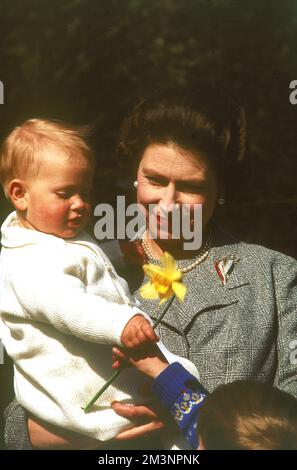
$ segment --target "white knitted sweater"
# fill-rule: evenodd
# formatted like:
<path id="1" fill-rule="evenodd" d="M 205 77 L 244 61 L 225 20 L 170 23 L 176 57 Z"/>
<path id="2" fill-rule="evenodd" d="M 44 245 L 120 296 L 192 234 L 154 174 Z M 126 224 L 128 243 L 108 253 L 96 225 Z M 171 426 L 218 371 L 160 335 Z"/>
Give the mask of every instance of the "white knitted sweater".
<path id="1" fill-rule="evenodd" d="M 121 333 L 129 320 L 137 313 L 142 312 L 133 304 L 125 281 L 118 276 L 110 262 L 91 237 L 84 233 L 74 239 L 66 240 L 50 235 L 20 227 L 15 213 L 11 213 L 2 226 L 0 314 L 0 337 L 8 353 L 14 362 L 14 380 L 16 399 L 32 414 L 50 423 L 84 434 L 102 441 L 109 440 L 121 431 L 130 427 L 134 423 L 117 415 L 110 406 L 114 400 L 135 404 L 144 402 L 142 392 L 146 379 L 133 368 L 125 370 L 93 406 L 92 412 L 85 414 L 81 408 L 95 394 L 111 375 L 111 345 L 120 343 Z M 187 360 L 178 358 L 189 371 L 197 376 L 196 368 Z M 170 361 L 177 360 L 175 355 Z"/>

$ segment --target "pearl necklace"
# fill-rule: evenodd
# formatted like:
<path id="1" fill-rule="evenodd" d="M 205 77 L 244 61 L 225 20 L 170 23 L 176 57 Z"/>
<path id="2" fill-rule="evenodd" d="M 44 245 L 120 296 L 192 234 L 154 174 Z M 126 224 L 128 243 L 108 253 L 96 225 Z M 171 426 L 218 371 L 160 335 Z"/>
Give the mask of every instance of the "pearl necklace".
<path id="1" fill-rule="evenodd" d="M 186 273 L 194 269 L 206 259 L 209 253 L 212 244 L 213 238 L 213 233 L 211 230 L 205 243 L 201 249 L 200 251 L 200 255 L 196 258 L 194 262 L 188 266 L 184 268 L 178 268 L 182 273 Z M 140 240 L 145 253 L 148 260 L 150 259 L 159 262 L 159 261 L 152 253 L 146 241 L 145 242 L 146 231 L 145 231 Z"/>

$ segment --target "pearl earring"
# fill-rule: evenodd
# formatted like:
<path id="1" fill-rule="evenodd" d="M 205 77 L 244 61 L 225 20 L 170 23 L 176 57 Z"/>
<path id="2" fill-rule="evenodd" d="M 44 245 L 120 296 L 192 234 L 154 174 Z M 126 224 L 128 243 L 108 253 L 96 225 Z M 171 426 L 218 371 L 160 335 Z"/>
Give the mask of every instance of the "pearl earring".
<path id="1" fill-rule="evenodd" d="M 225 203 L 225 199 L 223 195 L 221 194 L 218 199 L 218 204 L 220 205 L 224 205 Z"/>
<path id="2" fill-rule="evenodd" d="M 138 181 L 134 181 L 133 183 L 133 187 L 136 188 L 138 187 Z"/>

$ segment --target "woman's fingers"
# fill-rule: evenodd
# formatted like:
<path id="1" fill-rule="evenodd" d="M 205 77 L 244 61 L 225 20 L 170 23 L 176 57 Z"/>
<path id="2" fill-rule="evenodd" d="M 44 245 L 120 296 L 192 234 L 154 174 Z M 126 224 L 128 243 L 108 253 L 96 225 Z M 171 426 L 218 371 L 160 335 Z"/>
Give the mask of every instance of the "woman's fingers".
<path id="1" fill-rule="evenodd" d="M 150 421 L 155 419 L 159 417 L 158 416 L 154 410 L 145 406 L 135 406 L 125 405 L 115 401 L 111 405 L 114 411 L 120 416 L 132 419 L 140 419 L 143 421 Z"/>
<path id="2" fill-rule="evenodd" d="M 150 434 L 155 431 L 157 431 L 163 428 L 164 428 L 164 423 L 161 421 L 153 421 L 149 423 L 148 423 L 138 426 L 136 426 L 128 430 L 121 432 L 113 439 L 117 441 L 130 440 Z"/>
<path id="3" fill-rule="evenodd" d="M 112 405 L 113 410 L 120 416 L 132 419 L 140 419 L 145 421 L 149 420 L 149 422 L 144 424 L 139 425 L 127 430 L 120 433 L 113 439 L 117 441 L 130 440 L 150 434 L 161 429 L 165 426 L 164 422 L 159 419 L 155 411 L 151 409 L 144 406 L 130 406 L 124 405 L 118 402 L 113 402 Z"/>
<path id="4" fill-rule="evenodd" d="M 139 422 L 141 424 L 136 425 L 132 428 L 122 432 L 117 435 L 114 440 L 118 441 L 135 439 L 135 438 L 148 436 L 152 433 L 164 428 L 169 422 L 170 424 L 169 432 L 173 425 L 171 416 L 163 414 L 160 408 L 159 410 L 157 404 L 155 408 L 156 411 L 145 406 L 134 406 L 124 405 L 119 402 L 113 402 L 112 405 L 113 410 L 119 415 Z"/>

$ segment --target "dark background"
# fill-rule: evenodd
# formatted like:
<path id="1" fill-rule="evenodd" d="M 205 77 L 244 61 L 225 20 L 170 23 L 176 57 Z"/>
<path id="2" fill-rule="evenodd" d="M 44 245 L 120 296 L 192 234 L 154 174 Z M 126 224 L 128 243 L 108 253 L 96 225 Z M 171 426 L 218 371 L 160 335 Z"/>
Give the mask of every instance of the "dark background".
<path id="1" fill-rule="evenodd" d="M 134 177 L 129 171 L 129 162 L 124 169 L 118 166 L 115 149 L 120 122 L 138 99 L 157 87 L 199 80 L 208 80 L 228 90 L 246 109 L 248 121 L 248 155 L 252 168 L 237 185 L 237 193 L 221 215 L 225 224 L 246 240 L 261 244 L 297 257 L 296 188 L 296 154 L 297 138 L 296 127 L 297 107 L 289 103 L 289 83 L 297 77 L 297 2 L 293 0 L 94 0 L 0 0 L 0 77 L 5 89 L 5 104 L 0 106 L 0 140 L 14 126 L 30 117 L 47 117 L 63 119 L 77 124 L 89 123 L 94 126 L 93 143 L 96 149 L 98 161 L 95 189 L 95 202 L 114 202 L 115 196 L 129 190 Z M 6 366 L 0 366 L 1 395 L 7 393 L 8 380 Z M 10 210 L 5 199 L 1 194 L 0 223 Z"/>

